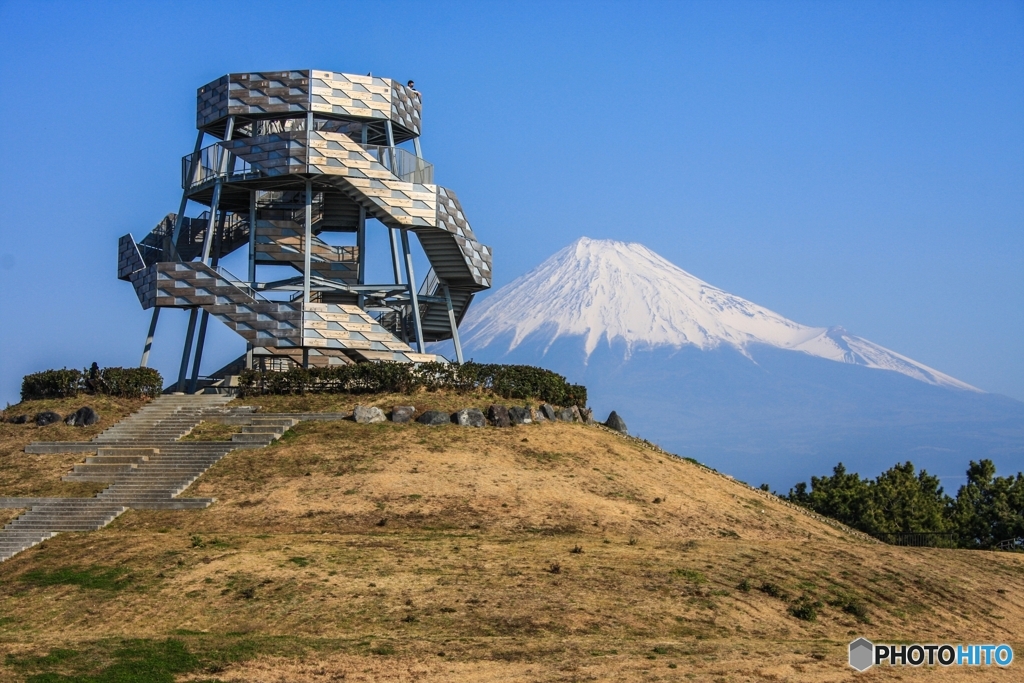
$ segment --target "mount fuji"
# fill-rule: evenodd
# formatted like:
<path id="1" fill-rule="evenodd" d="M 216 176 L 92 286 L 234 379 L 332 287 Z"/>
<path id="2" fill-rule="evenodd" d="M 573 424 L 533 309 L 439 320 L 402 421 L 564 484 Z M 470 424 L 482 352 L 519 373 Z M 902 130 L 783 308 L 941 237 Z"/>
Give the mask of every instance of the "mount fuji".
<path id="1" fill-rule="evenodd" d="M 1000 471 L 1016 471 L 1024 454 L 1024 403 L 985 392 L 937 370 L 836 327 L 809 327 L 710 285 L 639 244 L 581 238 L 472 308 L 460 328 L 467 356 L 479 361 L 543 365 L 589 387 L 590 403 L 599 414 L 614 409 L 624 416 L 632 431 L 680 455 L 692 457 L 753 484 L 765 482 L 782 491 L 813 474 L 825 474 L 841 459 L 850 471 L 872 476 L 898 461 L 909 460 L 945 478 L 954 490 L 970 459 L 992 458 Z"/>

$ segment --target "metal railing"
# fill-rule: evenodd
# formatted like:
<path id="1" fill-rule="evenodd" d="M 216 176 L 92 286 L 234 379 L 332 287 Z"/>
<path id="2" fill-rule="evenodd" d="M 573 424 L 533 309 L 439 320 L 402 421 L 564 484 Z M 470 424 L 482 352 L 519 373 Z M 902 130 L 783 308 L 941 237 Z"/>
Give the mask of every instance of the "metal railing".
<path id="1" fill-rule="evenodd" d="M 957 533 L 947 532 L 896 532 L 894 533 L 878 533 L 874 535 L 879 539 L 890 545 L 915 547 L 955 548 L 959 546 L 960 537 Z"/>
<path id="2" fill-rule="evenodd" d="M 361 147 L 375 158 L 377 162 L 405 182 L 424 184 L 433 184 L 434 170 L 433 165 L 403 148 L 363 144 Z"/>
<path id="3" fill-rule="evenodd" d="M 218 266 L 213 269 L 225 280 L 230 284 L 241 290 L 255 300 L 262 302 L 268 302 L 271 301 L 251 286 L 251 284 L 239 278 L 222 266 Z"/>
<path id="4" fill-rule="evenodd" d="M 439 279 L 431 266 L 418 291 L 418 295 L 433 295 L 437 289 L 439 284 Z"/>
<path id="5" fill-rule="evenodd" d="M 243 179 L 260 175 L 250 164 L 225 148 L 219 143 L 201 149 L 198 153 L 186 155 L 182 159 L 182 189 L 190 189 L 202 185 L 219 177 L 234 179 Z"/>
<path id="6" fill-rule="evenodd" d="M 1024 550 L 1024 537 L 1014 537 L 1016 538 L 1006 539 L 1001 541 L 996 544 L 997 549 L 1007 551 Z"/>

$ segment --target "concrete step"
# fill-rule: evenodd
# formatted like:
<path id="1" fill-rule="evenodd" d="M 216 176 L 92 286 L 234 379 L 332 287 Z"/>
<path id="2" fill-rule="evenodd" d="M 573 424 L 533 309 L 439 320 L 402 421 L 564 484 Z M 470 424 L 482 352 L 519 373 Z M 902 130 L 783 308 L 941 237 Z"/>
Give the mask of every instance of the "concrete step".
<path id="1" fill-rule="evenodd" d="M 138 467 L 138 463 L 87 463 L 73 465 L 73 473 L 80 474 L 108 474 L 110 475 L 135 471 Z"/>
<path id="2" fill-rule="evenodd" d="M 120 455 L 98 454 L 95 456 L 88 456 L 85 460 L 85 465 L 131 464 L 137 464 L 149 461 L 149 456 L 145 455 Z M 146 450 L 144 449 L 129 449 L 132 450 Z"/>
<path id="3" fill-rule="evenodd" d="M 264 434 L 236 434 L 232 435 L 232 443 L 259 443 L 265 445 L 267 445 L 278 438 L 278 435 Z"/>
<path id="4" fill-rule="evenodd" d="M 273 425 L 252 425 L 250 426 L 243 426 L 240 433 L 245 434 L 273 434 L 279 436 L 286 431 L 289 427 Z"/>

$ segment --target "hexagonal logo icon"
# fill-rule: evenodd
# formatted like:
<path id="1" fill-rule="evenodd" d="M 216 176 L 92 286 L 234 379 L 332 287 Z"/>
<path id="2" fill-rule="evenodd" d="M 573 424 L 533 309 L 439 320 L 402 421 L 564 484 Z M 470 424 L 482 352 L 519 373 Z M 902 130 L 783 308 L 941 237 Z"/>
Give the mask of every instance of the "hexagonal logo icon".
<path id="1" fill-rule="evenodd" d="M 859 638 L 849 644 L 849 663 L 852 668 L 862 672 L 873 666 L 873 644 L 865 638 Z"/>

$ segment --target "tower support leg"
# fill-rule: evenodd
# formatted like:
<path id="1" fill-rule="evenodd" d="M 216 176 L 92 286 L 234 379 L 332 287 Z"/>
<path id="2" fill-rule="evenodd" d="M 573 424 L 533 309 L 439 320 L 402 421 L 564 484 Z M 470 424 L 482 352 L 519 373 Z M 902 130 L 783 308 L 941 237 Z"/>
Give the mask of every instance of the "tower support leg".
<path id="1" fill-rule="evenodd" d="M 414 323 L 417 346 L 419 353 L 424 353 L 424 344 L 422 328 L 418 303 L 418 294 L 416 288 L 412 257 L 409 244 L 408 231 L 403 229 L 401 233 L 402 246 L 406 265 L 406 272 L 408 283 L 408 288 L 412 304 L 412 315 Z"/>
<path id="2" fill-rule="evenodd" d="M 204 347 L 209 315 L 208 311 L 203 310 L 201 317 L 193 364 L 192 375 L 189 385 L 188 393 L 193 394 L 196 392 L 198 378 Z"/>
<path id="3" fill-rule="evenodd" d="M 160 307 L 154 307 L 154 309 L 145 344 L 144 349 L 140 363 L 140 367 L 147 367 L 150 353 L 154 337 L 160 311 Z"/>
<path id="4" fill-rule="evenodd" d="M 361 205 L 359 207 L 359 216 L 356 236 L 357 266 L 357 284 L 361 285 L 365 284 L 366 244 L 366 209 Z M 364 296 L 361 292 L 358 296 L 358 305 L 362 308 L 364 304 Z"/>
<path id="5" fill-rule="evenodd" d="M 310 303 L 311 249 L 312 231 L 312 180 L 307 178 L 305 185 L 305 223 L 303 248 L 304 252 L 303 281 L 303 302 L 306 304 Z"/>
<path id="6" fill-rule="evenodd" d="M 188 363 L 191 354 L 192 344 L 198 312 L 198 308 L 191 308 L 188 326 L 186 334 L 183 352 L 176 389 L 179 392 L 184 392 Z"/>
<path id="7" fill-rule="evenodd" d="M 450 326 L 456 354 L 457 362 L 460 365 L 464 363 L 459 334 L 452 302 L 448 285 L 444 283 L 442 286 L 445 297 Z"/>
<path id="8" fill-rule="evenodd" d="M 256 264 L 255 260 L 256 256 L 255 252 L 257 224 L 257 203 L 256 190 L 251 190 L 250 195 L 249 230 L 248 279 L 251 286 L 255 289 L 256 283 Z"/>

